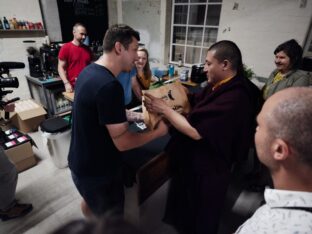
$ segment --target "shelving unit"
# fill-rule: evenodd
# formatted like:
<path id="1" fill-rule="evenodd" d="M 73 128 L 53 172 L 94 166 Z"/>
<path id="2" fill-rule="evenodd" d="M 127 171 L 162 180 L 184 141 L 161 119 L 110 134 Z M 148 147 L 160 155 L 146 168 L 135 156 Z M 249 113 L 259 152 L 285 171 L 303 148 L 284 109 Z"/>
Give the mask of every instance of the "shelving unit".
<path id="1" fill-rule="evenodd" d="M 46 30 L 15 30 L 17 29 L 11 30 L 11 29 L 9 30 L 0 30 L 0 38 L 7 38 L 30 37 L 44 37 L 46 34 Z"/>
<path id="2" fill-rule="evenodd" d="M 65 90 L 64 85 L 62 81 L 59 77 L 46 80 L 42 80 L 26 75 L 26 77 L 31 96 L 32 98 L 46 108 L 48 117 L 58 116 L 59 115 L 63 115 L 71 111 L 71 103 L 63 97 L 63 93 Z"/>

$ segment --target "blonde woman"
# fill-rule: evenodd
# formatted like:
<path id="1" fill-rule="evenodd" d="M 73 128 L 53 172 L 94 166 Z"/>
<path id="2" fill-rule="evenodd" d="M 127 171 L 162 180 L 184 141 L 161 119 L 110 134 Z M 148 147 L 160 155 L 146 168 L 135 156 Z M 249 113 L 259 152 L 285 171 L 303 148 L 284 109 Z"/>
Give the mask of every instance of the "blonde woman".
<path id="1" fill-rule="evenodd" d="M 148 90 L 152 79 L 152 75 L 149 63 L 149 55 L 147 49 L 143 48 L 139 48 L 137 52 L 138 54 L 138 59 L 135 63 L 137 71 L 137 72 L 136 76 L 132 78 L 132 88 L 135 95 L 140 103 L 142 100 L 142 90 Z"/>

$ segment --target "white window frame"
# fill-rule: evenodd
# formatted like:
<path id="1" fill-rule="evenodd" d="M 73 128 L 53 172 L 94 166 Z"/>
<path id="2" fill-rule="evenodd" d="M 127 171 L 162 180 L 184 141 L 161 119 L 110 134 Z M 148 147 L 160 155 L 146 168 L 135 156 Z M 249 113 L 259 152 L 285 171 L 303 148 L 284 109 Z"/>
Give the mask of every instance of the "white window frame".
<path id="1" fill-rule="evenodd" d="M 209 0 L 206 0 L 206 3 L 203 2 L 195 3 L 189 1 L 186 3 L 177 3 L 173 0 L 172 3 L 171 31 L 170 42 L 170 57 L 169 59 L 170 63 L 174 64 L 178 64 L 178 61 L 174 61 L 172 60 L 173 54 L 173 46 L 182 46 L 184 47 L 184 51 L 182 59 L 183 59 L 183 62 L 186 61 L 186 54 L 187 48 L 200 48 L 200 56 L 199 61 L 195 61 L 194 63 L 196 64 L 201 63 L 203 63 L 204 58 L 202 57 L 203 51 L 204 49 L 208 49 L 209 47 L 203 45 L 204 41 L 205 29 L 214 28 L 218 30 L 217 35 L 218 37 L 219 29 L 219 25 L 206 25 L 206 21 L 207 17 L 208 7 L 212 5 L 221 5 L 221 9 L 222 11 L 222 3 L 224 2 L 209 2 Z M 196 5 L 204 5 L 206 6 L 205 11 L 204 21 L 203 25 L 194 25 L 188 24 L 189 20 L 190 7 Z M 189 27 L 196 28 L 196 27 L 201 28 L 203 29 L 202 36 L 201 45 L 199 46 L 193 45 L 189 45 L 187 44 L 188 40 L 188 31 Z M 175 6 L 182 6 L 184 5 L 188 6 L 186 24 L 175 24 L 174 22 L 175 10 Z M 173 37 L 174 27 L 176 26 L 185 27 L 186 29 L 185 40 L 184 44 L 173 43 Z M 193 65 L 194 64 L 185 63 L 184 62 L 184 66 L 189 67 Z M 221 15 L 221 11 L 220 12 L 220 17 Z"/>
<path id="2" fill-rule="evenodd" d="M 307 37 L 305 41 L 304 50 L 303 56 L 305 56 L 312 57 L 312 48 L 311 50 L 312 46 L 312 22 L 311 20 L 309 31 Z"/>

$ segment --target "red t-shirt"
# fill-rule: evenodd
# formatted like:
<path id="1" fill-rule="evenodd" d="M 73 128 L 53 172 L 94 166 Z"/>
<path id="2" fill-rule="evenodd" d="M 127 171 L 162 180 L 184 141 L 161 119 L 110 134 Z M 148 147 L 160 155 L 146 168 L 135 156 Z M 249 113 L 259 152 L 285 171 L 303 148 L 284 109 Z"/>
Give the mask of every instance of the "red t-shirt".
<path id="1" fill-rule="evenodd" d="M 84 67 L 88 65 L 91 61 L 92 55 L 90 49 L 85 45 L 76 46 L 71 42 L 67 42 L 69 43 L 66 43 L 62 46 L 58 56 L 59 59 L 62 60 L 66 61 L 67 65 L 66 69 L 67 75 L 67 77 L 71 85 L 74 87 L 76 79 Z"/>

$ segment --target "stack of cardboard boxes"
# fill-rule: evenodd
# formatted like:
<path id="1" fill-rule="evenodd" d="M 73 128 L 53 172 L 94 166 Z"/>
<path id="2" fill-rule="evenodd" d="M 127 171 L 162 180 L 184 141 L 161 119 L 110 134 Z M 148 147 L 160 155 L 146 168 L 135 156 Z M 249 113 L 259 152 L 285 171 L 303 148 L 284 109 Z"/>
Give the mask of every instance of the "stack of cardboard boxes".
<path id="1" fill-rule="evenodd" d="M 35 165 L 36 165 L 36 159 L 33 152 L 32 147 L 32 139 L 27 135 L 16 130 L 16 129 L 12 128 L 1 133 L 1 145 L 9 159 L 16 167 L 18 172 L 24 171 L 25 170 Z"/>
<path id="2" fill-rule="evenodd" d="M 33 140 L 25 133 L 36 131 L 41 122 L 45 119 L 46 112 L 42 106 L 37 104 L 34 100 L 31 99 L 27 100 L 22 100 L 15 103 L 15 112 L 11 113 L 10 114 L 11 125 L 17 128 L 10 129 L 2 132 L 2 139 L 1 144 L 4 149 L 6 154 L 9 158 L 15 165 L 18 171 L 20 172 L 29 168 L 36 165 L 36 159 L 33 152 L 32 148 Z"/>
<path id="3" fill-rule="evenodd" d="M 22 100 L 15 103 L 15 111 L 11 116 L 11 121 L 13 126 L 14 126 L 22 132 L 26 133 L 30 132 L 37 131 L 38 127 L 43 120 L 45 120 L 46 111 L 44 109 L 41 105 L 37 104 L 34 100 L 30 99 L 26 100 Z"/>

